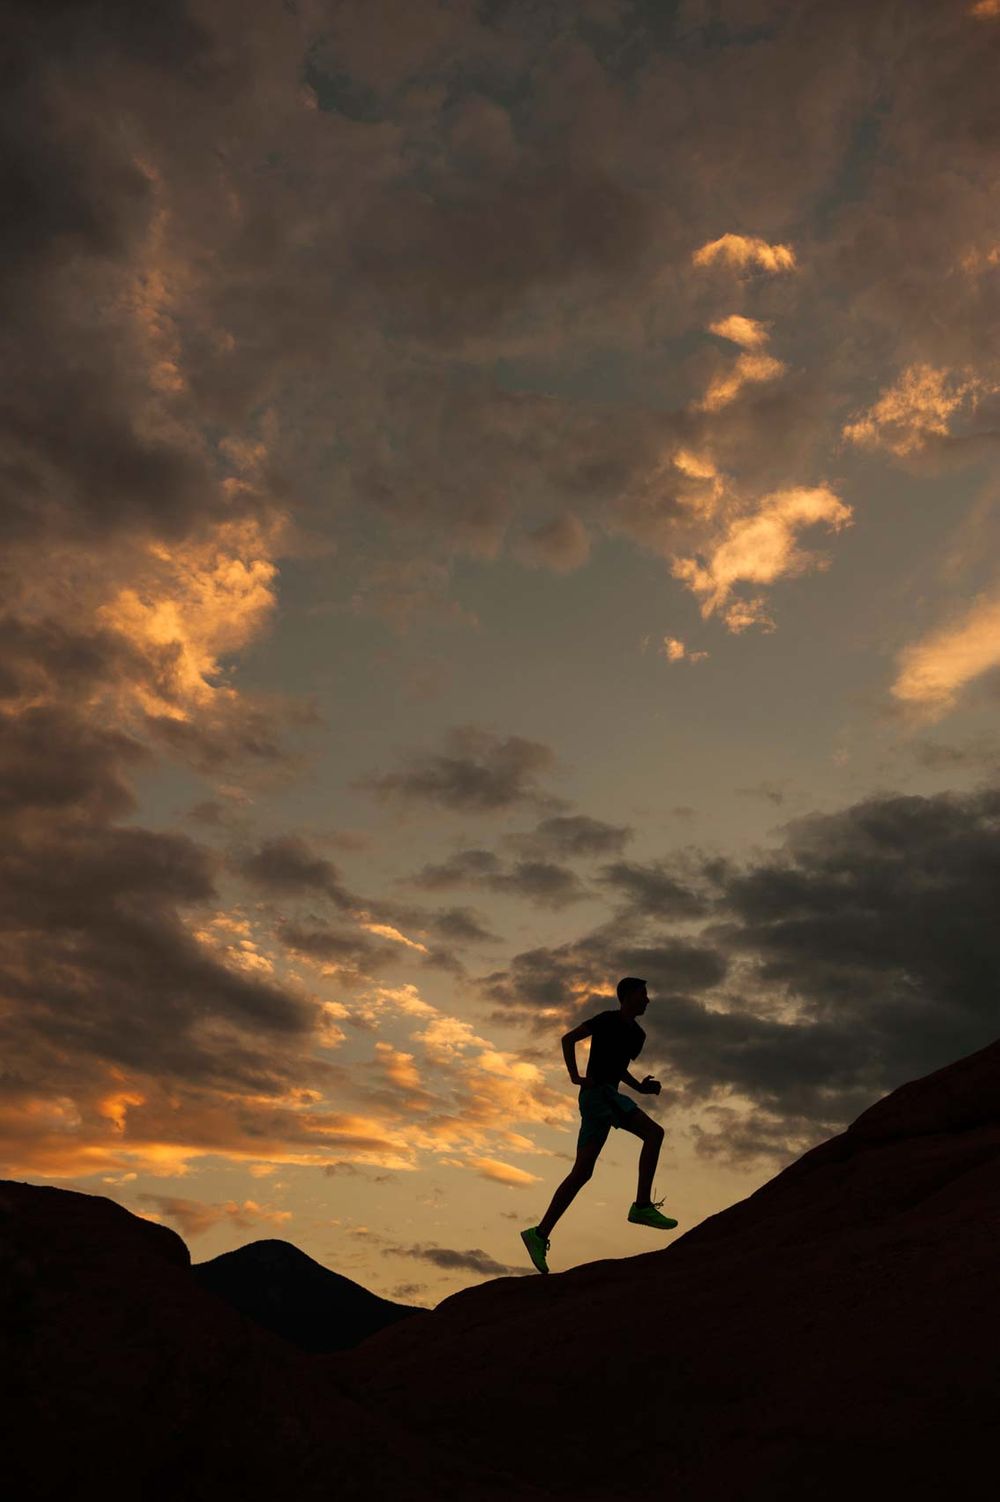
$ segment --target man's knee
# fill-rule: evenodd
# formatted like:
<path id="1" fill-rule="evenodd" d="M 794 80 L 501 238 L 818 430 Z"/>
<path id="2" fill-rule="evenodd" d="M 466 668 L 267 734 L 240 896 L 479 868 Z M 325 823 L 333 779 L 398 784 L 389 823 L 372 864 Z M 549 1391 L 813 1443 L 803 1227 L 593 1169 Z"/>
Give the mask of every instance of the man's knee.
<path id="1" fill-rule="evenodd" d="M 578 1157 L 571 1172 L 574 1179 L 580 1183 L 587 1182 L 592 1178 L 600 1148 L 589 1143 L 578 1149 Z"/>

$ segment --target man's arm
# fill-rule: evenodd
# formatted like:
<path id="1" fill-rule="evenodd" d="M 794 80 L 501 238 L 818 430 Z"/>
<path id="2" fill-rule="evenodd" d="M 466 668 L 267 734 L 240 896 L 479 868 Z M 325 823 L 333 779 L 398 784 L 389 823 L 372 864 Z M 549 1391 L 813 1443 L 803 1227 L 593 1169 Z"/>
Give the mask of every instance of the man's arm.
<path id="1" fill-rule="evenodd" d="M 627 1070 L 622 1077 L 623 1081 L 639 1094 L 660 1094 L 660 1083 L 651 1076 L 646 1076 L 642 1082 L 635 1079 Z"/>
<path id="2" fill-rule="evenodd" d="M 562 1047 L 570 1078 L 574 1085 L 581 1085 L 585 1082 L 579 1073 L 576 1062 L 576 1044 L 592 1033 L 593 1027 L 592 1021 L 585 1021 L 562 1037 Z"/>

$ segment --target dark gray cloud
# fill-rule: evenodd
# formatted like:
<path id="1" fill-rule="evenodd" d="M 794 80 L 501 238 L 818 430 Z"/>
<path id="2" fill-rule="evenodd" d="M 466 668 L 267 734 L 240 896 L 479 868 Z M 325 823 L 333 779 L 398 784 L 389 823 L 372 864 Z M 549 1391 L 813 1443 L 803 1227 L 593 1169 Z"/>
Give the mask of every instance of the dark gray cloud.
<path id="1" fill-rule="evenodd" d="M 56 811 L 99 818 L 120 816 L 132 812 L 134 799 L 127 773 L 150 758 L 146 748 L 132 737 L 110 728 L 100 729 L 67 708 L 38 705 L 16 715 L 0 714 L 0 812 Z"/>
<path id="2" fill-rule="evenodd" d="M 516 954 L 508 967 L 479 978 L 482 995 L 498 1006 L 497 1018 L 509 1022 L 516 1018 L 550 1032 L 564 1023 L 536 1020 L 541 1009 L 563 1008 L 566 1027 L 592 1012 L 617 1006 L 614 987 L 619 977 L 631 973 L 647 978 L 650 994 L 712 989 L 725 979 L 727 960 L 715 947 L 672 936 L 651 940 L 629 935 L 625 926 L 614 923 L 605 925 L 576 940 L 557 947 L 541 947 Z M 607 990 L 607 976 L 615 977 Z"/>
<path id="3" fill-rule="evenodd" d="M 536 860 L 519 860 L 506 871 L 490 875 L 482 883 L 493 890 L 518 896 L 547 907 L 559 910 L 583 899 L 590 895 L 588 889 L 573 872 L 552 862 Z"/>
<path id="4" fill-rule="evenodd" d="M 489 1277 L 502 1276 L 519 1276 L 525 1273 L 523 1266 L 514 1266 L 500 1263 L 482 1249 L 454 1250 L 431 1244 L 418 1244 L 410 1247 L 398 1246 L 383 1249 L 383 1254 L 415 1258 L 447 1270 L 465 1270 Z"/>
<path id="5" fill-rule="evenodd" d="M 505 864 L 494 852 L 482 849 L 464 849 L 442 863 L 429 863 L 408 879 L 408 883 L 432 891 L 472 885 L 484 889 L 521 897 L 557 910 L 590 896 L 588 888 L 573 871 L 552 861 L 524 859 Z"/>
<path id="6" fill-rule="evenodd" d="M 0 974 L 9 1006 L 0 1024 L 3 1056 L 17 1060 L 23 1085 L 85 1100 L 107 1065 L 160 1079 L 214 1087 L 264 1090 L 297 1077 L 292 1061 L 316 1025 L 314 1003 L 275 982 L 232 966 L 220 952 L 198 940 L 183 915 L 215 899 L 215 862 L 207 850 L 184 837 L 133 828 L 107 828 L 82 819 L 70 825 L 60 810 L 59 821 L 34 819 L 7 830 L 0 855 L 0 877 L 6 895 L 0 939 Z"/>
<path id="7" fill-rule="evenodd" d="M 691 873 L 668 860 L 643 863 L 624 861 L 605 864 L 599 870 L 596 880 L 612 892 L 620 895 L 623 911 L 634 916 L 642 915 L 661 920 L 703 917 L 711 908 L 711 896 L 700 872 Z"/>
<path id="8" fill-rule="evenodd" d="M 468 907 L 462 906 L 438 910 L 428 915 L 426 920 L 430 928 L 444 938 L 461 943 L 476 943 L 499 942 L 499 936 L 488 927 L 479 913 Z"/>
<path id="9" fill-rule="evenodd" d="M 784 990 L 800 1001 L 812 1022 L 834 1025 L 850 1039 L 859 1066 L 882 1069 L 887 1087 L 984 1045 L 995 1034 L 995 995 L 1000 976 L 1000 929 L 995 920 L 995 900 L 1000 870 L 1000 793 L 993 789 L 967 795 L 885 796 L 869 799 L 832 815 L 817 815 L 792 823 L 783 852 L 751 869 L 733 869 L 723 878 L 723 900 L 731 919 L 718 933 L 728 950 L 750 952 L 758 963 L 760 984 Z"/>
<path id="10" fill-rule="evenodd" d="M 425 864 L 409 881 L 413 884 L 432 891 L 443 890 L 468 883 L 484 883 L 490 878 L 503 872 L 503 863 L 494 851 L 478 848 L 471 848 L 456 852 L 453 856 L 442 862 Z"/>
<path id="11" fill-rule="evenodd" d="M 502 737 L 476 726 L 468 725 L 453 729 L 447 734 L 445 754 L 412 753 L 403 772 L 376 774 L 357 780 L 355 787 L 371 792 L 381 800 L 395 798 L 405 803 L 427 803 L 463 812 L 494 813 L 524 803 L 558 807 L 560 800 L 542 793 L 538 783 L 539 775 L 556 767 L 556 756 L 549 746 L 517 736 Z"/>
<path id="12" fill-rule="evenodd" d="M 412 1282 L 401 1282 L 389 1289 L 389 1297 L 401 1301 L 411 1301 L 415 1298 L 426 1293 L 428 1285 Z"/>
<path id="13" fill-rule="evenodd" d="M 620 853 L 623 847 L 631 838 L 634 832 L 631 827 L 614 825 L 582 814 L 564 814 L 541 820 L 532 831 L 502 836 L 502 842 L 522 855 L 537 858 L 553 857 L 566 859 L 583 858 Z"/>
<path id="14" fill-rule="evenodd" d="M 283 921 L 278 924 L 277 937 L 287 948 L 316 960 L 337 964 L 338 968 L 354 974 L 357 979 L 383 969 L 398 957 L 394 946 L 374 941 L 357 929 L 339 931 L 315 920 L 311 923 Z"/>
<path id="15" fill-rule="evenodd" d="M 297 835 L 284 835 L 265 840 L 253 851 L 233 859 L 234 868 L 249 882 L 267 891 L 280 895 L 298 895 L 321 892 L 342 909 L 353 909 L 358 901 L 347 889 L 336 866 L 325 858 L 316 854 L 306 840 Z"/>
<path id="16" fill-rule="evenodd" d="M 650 1059 L 660 1065 L 666 1103 L 704 1112 L 697 1134 L 699 1151 L 715 1156 L 788 1155 L 842 1126 L 880 1094 L 987 1044 L 997 1033 L 995 998 L 1000 987 L 1000 931 L 995 912 L 1000 880 L 1000 792 L 989 789 L 965 795 L 877 796 L 840 811 L 793 821 L 776 850 L 743 864 L 717 860 L 701 863 L 699 903 L 690 914 L 710 919 L 697 939 L 645 938 L 650 918 L 663 918 L 654 883 L 639 882 L 640 897 L 620 925 L 607 924 L 568 944 L 518 953 L 507 968 L 479 977 L 482 995 L 497 1006 L 497 1020 L 523 1019 L 534 1031 L 555 1035 L 581 1017 L 617 1004 L 604 979 L 630 973 L 648 978 L 651 1005 L 644 1017 Z M 751 1116 L 726 1104 L 732 1094 L 752 1105 Z M 538 1015 L 551 1007 L 562 1012 L 557 1023 Z"/>

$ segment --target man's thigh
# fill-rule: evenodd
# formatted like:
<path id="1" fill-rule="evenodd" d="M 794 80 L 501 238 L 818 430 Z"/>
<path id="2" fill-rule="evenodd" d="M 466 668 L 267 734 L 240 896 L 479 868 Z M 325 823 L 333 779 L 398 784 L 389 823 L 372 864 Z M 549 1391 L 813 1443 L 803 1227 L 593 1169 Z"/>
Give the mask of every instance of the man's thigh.
<path id="1" fill-rule="evenodd" d="M 663 1129 L 658 1123 L 640 1108 L 633 1103 L 634 1109 L 624 1114 L 618 1123 L 619 1127 L 635 1135 L 644 1140 L 661 1135 Z"/>
<path id="2" fill-rule="evenodd" d="M 610 1130 L 610 1124 L 585 1136 L 583 1127 L 578 1140 L 576 1159 L 574 1166 L 576 1170 L 592 1173 L 598 1158 L 607 1140 Z"/>

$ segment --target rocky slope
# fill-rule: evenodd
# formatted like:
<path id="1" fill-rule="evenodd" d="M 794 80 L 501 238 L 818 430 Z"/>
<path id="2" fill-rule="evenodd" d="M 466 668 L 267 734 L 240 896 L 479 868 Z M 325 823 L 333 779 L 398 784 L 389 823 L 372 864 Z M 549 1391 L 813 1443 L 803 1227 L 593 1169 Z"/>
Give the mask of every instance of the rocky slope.
<path id="1" fill-rule="evenodd" d="M 260 1498 L 341 1499 L 403 1498 L 408 1502 L 431 1502 L 445 1495 L 509 1502 L 512 1484 L 483 1464 L 460 1462 L 400 1426 L 362 1408 L 310 1357 L 231 1310 L 195 1282 L 185 1245 L 175 1233 L 134 1216 L 106 1198 L 0 1180 L 0 1410 L 4 1419 L 0 1456 L 4 1495 L 26 1502 L 92 1497 L 225 1502 Z"/>
<path id="2" fill-rule="evenodd" d="M 388 1329 L 343 1356 L 327 1359 L 362 1403 L 470 1455 L 498 1456 L 517 1473 L 579 1498 L 682 1497 L 688 1502 L 832 1502 L 848 1496 L 979 1498 L 983 1476 L 994 1474 L 1000 1422 L 1000 1043 L 881 1099 L 840 1136 L 813 1150 L 743 1202 L 710 1219 L 662 1250 L 530 1279 L 501 1279 L 444 1300 L 425 1324 Z"/>

